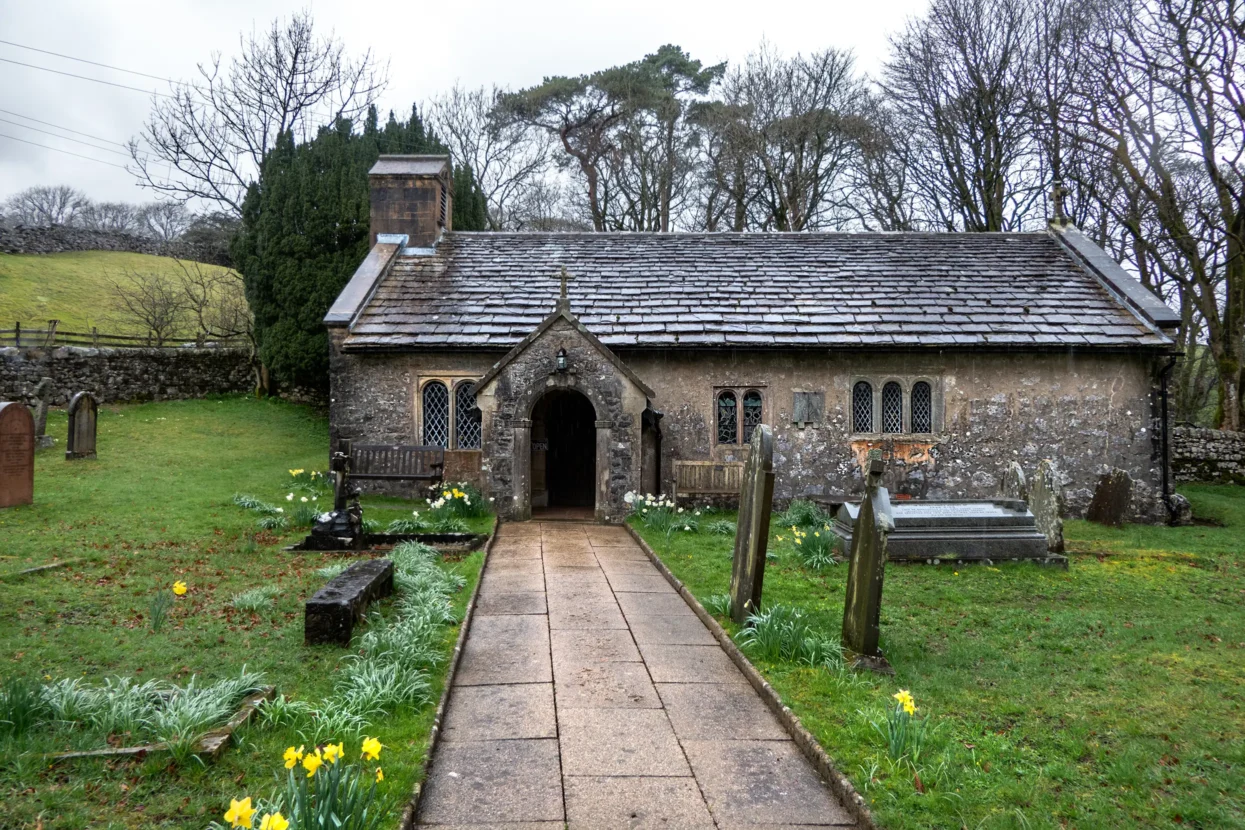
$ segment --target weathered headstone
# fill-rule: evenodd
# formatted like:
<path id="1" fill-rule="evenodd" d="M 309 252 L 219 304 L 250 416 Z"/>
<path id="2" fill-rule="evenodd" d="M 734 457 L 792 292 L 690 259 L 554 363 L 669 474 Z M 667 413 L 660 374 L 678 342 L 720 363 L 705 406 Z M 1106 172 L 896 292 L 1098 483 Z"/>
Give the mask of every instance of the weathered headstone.
<path id="1" fill-rule="evenodd" d="M 889 495 L 881 480 L 885 467 L 880 455 L 871 451 L 865 497 L 861 505 L 853 533 L 842 632 L 842 645 L 854 668 L 891 673 L 891 668 L 879 649 L 880 629 L 880 611 L 886 555 L 886 539 L 891 526 Z"/>
<path id="2" fill-rule="evenodd" d="M 762 425 L 754 429 L 749 457 L 744 469 L 730 587 L 732 620 L 742 625 L 748 616 L 760 610 L 774 486 L 773 455 L 773 435 L 770 426 Z"/>
<path id="3" fill-rule="evenodd" d="M 97 403 L 92 393 L 83 391 L 76 394 L 71 400 L 68 407 L 68 435 L 66 453 L 66 460 L 96 458 L 97 412 Z"/>
<path id="4" fill-rule="evenodd" d="M 32 503 L 33 497 L 35 434 L 35 424 L 30 412 L 22 403 L 0 402 L 0 508 Z"/>
<path id="5" fill-rule="evenodd" d="M 1064 498 L 1061 480 L 1058 470 L 1053 461 L 1046 459 L 1040 462 L 1029 492 L 1029 507 L 1034 517 L 1037 530 L 1046 537 L 1048 552 L 1062 554 L 1064 550 L 1062 515 L 1064 507 Z"/>
<path id="6" fill-rule="evenodd" d="M 1131 501 L 1133 481 L 1127 472 L 1117 468 L 1101 476 L 1086 515 L 1087 519 L 1096 523 L 1114 527 L 1121 527 L 1127 516 Z"/>
<path id="7" fill-rule="evenodd" d="M 1004 499 L 1023 501 L 1028 501 L 1029 490 L 1023 469 L 1018 462 L 1012 461 L 1007 466 L 1002 481 L 1001 494 Z"/>
<path id="8" fill-rule="evenodd" d="M 1178 493 L 1174 493 L 1169 496 L 1170 508 L 1169 524 L 1173 526 L 1191 526 L 1194 522 L 1192 506 L 1186 497 Z"/>
<path id="9" fill-rule="evenodd" d="M 44 377 L 35 388 L 33 395 L 37 401 L 34 412 L 35 440 L 37 448 L 44 448 L 53 446 L 55 442 L 51 436 L 46 435 L 46 422 L 53 382 L 52 378 Z"/>

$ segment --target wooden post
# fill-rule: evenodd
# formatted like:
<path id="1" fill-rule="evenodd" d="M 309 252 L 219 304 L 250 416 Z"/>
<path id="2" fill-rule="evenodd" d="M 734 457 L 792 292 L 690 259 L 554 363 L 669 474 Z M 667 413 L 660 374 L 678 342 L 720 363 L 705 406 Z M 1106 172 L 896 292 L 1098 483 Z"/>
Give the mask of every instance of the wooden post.
<path id="1" fill-rule="evenodd" d="M 730 587 L 732 620 L 741 624 L 746 622 L 748 616 L 760 610 L 774 485 L 772 429 L 768 426 L 760 424 L 753 432 L 749 457 L 744 470 Z"/>
<path id="2" fill-rule="evenodd" d="M 20 320 L 15 322 L 15 346 L 20 348 L 21 344 L 21 325 Z"/>
<path id="3" fill-rule="evenodd" d="M 92 340 L 92 346 L 98 348 L 99 342 L 99 336 L 97 327 L 93 326 L 91 330 Z"/>

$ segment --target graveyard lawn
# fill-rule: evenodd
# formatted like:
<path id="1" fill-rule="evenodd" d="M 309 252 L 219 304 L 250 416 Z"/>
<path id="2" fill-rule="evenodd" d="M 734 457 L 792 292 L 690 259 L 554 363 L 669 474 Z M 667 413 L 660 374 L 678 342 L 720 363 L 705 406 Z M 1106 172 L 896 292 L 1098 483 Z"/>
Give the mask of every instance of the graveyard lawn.
<path id="1" fill-rule="evenodd" d="M 51 413 L 48 431 L 59 443 L 36 454 L 35 504 L 0 512 L 0 684 L 17 674 L 34 679 L 80 678 L 95 685 L 115 675 L 184 683 L 196 674 L 201 682 L 235 677 L 245 664 L 290 697 L 315 703 L 332 693 L 338 662 L 351 650 L 303 644 L 302 602 L 327 581 L 315 571 L 340 559 L 330 554 L 281 551 L 307 531 L 258 532 L 255 515 L 230 503 L 237 491 L 282 504 L 290 469 L 326 469 L 327 421 L 312 409 L 271 401 L 224 399 L 100 407 L 98 460 L 64 461 L 64 412 Z M 68 747 L 43 745 L 37 736 L 0 739 L 0 827 L 201 827 L 221 818 L 233 797 L 268 795 L 274 788 L 286 746 L 305 743 L 291 728 L 247 728 L 217 762 L 174 768 L 166 755 L 152 754 L 144 760 L 73 761 L 50 766 L 39 755 Z M 384 743 L 382 788 L 393 796 L 393 823 L 412 791 L 424 754 L 443 677 L 433 677 L 433 703 L 389 717 L 368 731 Z M 176 600 L 159 635 L 151 633 L 147 617 L 151 597 L 177 581 L 186 582 L 189 592 Z M 264 584 L 281 590 L 270 612 L 253 614 L 232 607 L 233 595 Z M 454 598 L 460 614 L 477 579 L 483 556 L 476 552 L 451 565 L 468 583 Z M 54 561 L 70 561 L 68 566 L 21 576 L 15 571 Z M 458 627 L 448 627 L 440 646 L 444 659 L 450 655 Z M 395 500 L 379 500 L 386 514 L 410 513 Z M 347 746 L 350 759 L 360 748 Z"/>
<path id="2" fill-rule="evenodd" d="M 881 612 L 882 649 L 897 673 L 892 679 L 755 659 L 757 666 L 869 803 L 881 825 L 888 828 L 1006 828 L 1164 826 L 1245 828 L 1245 553 L 1245 487 L 1183 486 L 1197 516 L 1221 526 L 1105 528 L 1078 521 L 1067 524 L 1068 571 L 1026 564 L 952 566 L 888 565 Z M 775 516 L 762 601 L 802 609 L 818 630 L 839 639 L 847 566 L 839 563 L 819 573 L 804 569 L 791 553 L 791 535 Z M 632 524 L 701 603 L 728 592 L 733 537 L 699 532 L 656 533 Z M 872 720 L 885 727 L 885 712 L 900 689 L 910 690 L 921 715 L 930 716 L 930 733 L 919 761 L 892 763 Z M 717 618 L 733 636 L 740 630 L 724 617 Z"/>

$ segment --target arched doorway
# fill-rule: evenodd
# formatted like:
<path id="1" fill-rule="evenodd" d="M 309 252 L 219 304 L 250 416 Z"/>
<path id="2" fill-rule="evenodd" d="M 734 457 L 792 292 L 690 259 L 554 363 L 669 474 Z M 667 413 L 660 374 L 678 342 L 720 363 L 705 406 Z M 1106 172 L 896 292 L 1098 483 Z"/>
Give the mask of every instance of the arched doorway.
<path id="1" fill-rule="evenodd" d="M 594 508 L 596 499 L 596 441 L 595 412 L 590 400 L 580 392 L 568 389 L 549 390 L 534 406 L 531 417 L 531 505 L 533 509 L 548 508 Z"/>

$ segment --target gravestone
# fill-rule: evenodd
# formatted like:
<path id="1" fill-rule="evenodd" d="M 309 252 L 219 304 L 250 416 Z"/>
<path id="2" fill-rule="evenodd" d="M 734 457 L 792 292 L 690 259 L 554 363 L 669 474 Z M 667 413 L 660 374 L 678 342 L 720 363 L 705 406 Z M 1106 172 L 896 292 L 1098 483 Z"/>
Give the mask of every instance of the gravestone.
<path id="1" fill-rule="evenodd" d="M 21 403 L 0 402 L 0 508 L 33 503 L 33 495 L 35 435 L 35 423 L 28 408 Z"/>
<path id="2" fill-rule="evenodd" d="M 954 500 L 940 501 L 906 500 L 894 502 L 890 511 L 891 527 L 887 537 L 887 559 L 892 562 L 923 562 L 932 564 L 966 562 L 992 563 L 1003 560 L 1028 560 L 1042 564 L 1067 565 L 1064 557 L 1052 555 L 1047 548 L 1047 538 L 1037 530 L 1035 518 L 1024 502 L 1010 499 L 989 500 Z M 841 507 L 832 524 L 832 530 L 850 551 L 862 505 L 847 503 Z"/>
<path id="3" fill-rule="evenodd" d="M 1090 521 L 1112 527 L 1122 527 L 1130 506 L 1133 482 L 1128 473 L 1117 468 L 1100 477 L 1092 500 L 1087 511 L 1086 518 Z"/>
<path id="4" fill-rule="evenodd" d="M 871 450 L 865 497 L 860 507 L 852 540 L 842 631 L 842 644 L 854 668 L 887 673 L 894 673 L 879 649 L 880 629 L 880 609 L 886 558 L 887 536 L 891 528 L 891 511 L 888 490 L 880 484 L 885 467 L 879 453 Z"/>
<path id="5" fill-rule="evenodd" d="M 1004 474 L 1002 483 L 1001 494 L 1004 499 L 1023 501 L 1028 501 L 1029 492 L 1024 471 L 1018 462 L 1012 461 L 1008 465 Z"/>
<path id="6" fill-rule="evenodd" d="M 355 563 L 329 582 L 305 602 L 305 640 L 307 644 L 326 643 L 349 645 L 352 636 L 354 624 L 363 617 L 368 605 L 393 593 L 394 585 L 394 565 L 391 559 L 374 559 Z"/>
<path id="7" fill-rule="evenodd" d="M 732 620 L 741 624 L 746 622 L 748 616 L 760 610 L 774 486 L 773 457 L 773 435 L 770 426 L 760 425 L 753 432 L 749 457 L 744 469 L 730 587 Z"/>
<path id="8" fill-rule="evenodd" d="M 333 454 L 330 463 L 334 494 L 333 510 L 319 517 L 313 526 L 311 536 L 337 539 L 342 547 L 361 548 L 363 543 L 362 510 L 358 498 L 360 492 L 350 487 L 350 442 L 343 442 L 344 450 Z"/>
<path id="9" fill-rule="evenodd" d="M 46 448 L 54 445 L 54 439 L 46 434 L 46 428 L 47 416 L 53 381 L 50 377 L 43 377 L 35 388 L 33 395 L 37 401 L 34 413 L 35 440 L 37 448 Z"/>
<path id="10" fill-rule="evenodd" d="M 1060 476 L 1057 468 L 1053 461 L 1046 459 L 1040 462 L 1029 492 L 1029 507 L 1034 517 L 1036 529 L 1046 537 L 1048 552 L 1062 554 L 1064 550 L 1062 515 L 1064 507 L 1064 498 Z"/>
<path id="11" fill-rule="evenodd" d="M 97 403 L 91 392 L 79 392 L 71 400 L 68 407 L 68 435 L 66 453 L 66 460 L 96 458 L 97 412 Z"/>

